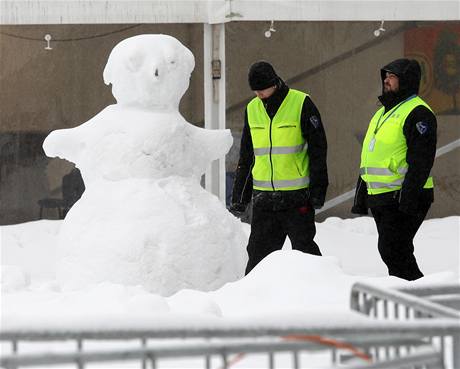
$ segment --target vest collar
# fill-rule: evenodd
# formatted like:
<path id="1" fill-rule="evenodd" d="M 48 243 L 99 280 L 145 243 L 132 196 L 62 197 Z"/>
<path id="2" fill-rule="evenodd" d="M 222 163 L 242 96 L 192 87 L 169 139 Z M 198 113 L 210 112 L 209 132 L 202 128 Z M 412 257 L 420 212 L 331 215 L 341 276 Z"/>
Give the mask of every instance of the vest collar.
<path id="1" fill-rule="evenodd" d="M 289 88 L 282 80 L 279 86 L 278 86 L 273 95 L 268 98 L 269 99 L 262 100 L 263 103 L 269 117 L 272 118 L 274 117 L 279 108 L 286 97 L 289 91 Z"/>
<path id="2" fill-rule="evenodd" d="M 392 109 L 395 106 L 401 102 L 407 99 L 414 94 L 413 92 L 399 93 L 401 92 L 393 93 L 389 92 L 391 93 L 384 93 L 380 96 L 378 98 L 379 100 L 385 108 L 385 113 Z"/>

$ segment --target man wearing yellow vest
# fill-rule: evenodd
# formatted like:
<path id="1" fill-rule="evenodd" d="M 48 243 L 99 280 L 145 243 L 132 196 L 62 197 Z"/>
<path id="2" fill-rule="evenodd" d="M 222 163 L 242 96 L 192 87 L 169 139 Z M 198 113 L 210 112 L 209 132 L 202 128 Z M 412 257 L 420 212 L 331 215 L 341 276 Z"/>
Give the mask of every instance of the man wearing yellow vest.
<path id="1" fill-rule="evenodd" d="M 379 99 L 383 106 L 379 109 L 371 120 L 363 145 L 361 157 L 360 173 L 352 212 L 358 214 L 367 214 L 369 207 L 375 220 L 379 236 L 378 249 L 382 259 L 388 268 L 389 274 L 408 280 L 414 280 L 423 277 L 415 259 L 413 240 L 433 201 L 433 179 L 430 173 L 435 159 L 437 120 L 430 107 L 418 96 L 421 74 L 420 66 L 416 60 L 397 59 L 381 69 L 383 91 Z"/>
<path id="2" fill-rule="evenodd" d="M 290 89 L 276 73 L 272 66 L 264 60 L 253 64 L 250 68 L 248 76 L 249 85 L 256 95 L 247 106 L 241 141 L 240 156 L 235 175 L 230 211 L 237 216 L 245 212 L 252 196 L 253 206 L 250 237 L 247 249 L 249 258 L 246 275 L 266 256 L 272 252 L 281 249 L 287 236 L 291 239 L 293 249 L 316 255 L 321 255 L 318 245 L 313 241 L 316 231 L 314 219 L 315 209 L 321 208 L 324 203 L 328 181 L 326 160 L 327 146 L 325 133 L 318 110 L 308 95 L 300 91 Z"/>

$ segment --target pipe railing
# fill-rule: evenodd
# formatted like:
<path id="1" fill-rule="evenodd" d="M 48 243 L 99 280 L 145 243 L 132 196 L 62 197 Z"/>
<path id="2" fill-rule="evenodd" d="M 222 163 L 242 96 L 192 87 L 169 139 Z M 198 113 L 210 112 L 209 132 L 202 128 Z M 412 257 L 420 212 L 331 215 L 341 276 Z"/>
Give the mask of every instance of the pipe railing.
<path id="1" fill-rule="evenodd" d="M 308 324 L 288 325 L 281 327 L 260 325 L 251 327 L 248 323 L 240 324 L 236 323 L 227 326 L 203 327 L 187 328 L 168 327 L 153 329 L 114 329 L 92 330 L 88 329 L 58 330 L 37 329 L 31 330 L 20 330 L 4 328 L 0 331 L 0 341 L 8 342 L 21 341 L 56 341 L 71 340 L 75 341 L 94 340 L 103 340 L 110 341 L 114 340 L 155 339 L 182 339 L 201 338 L 205 339 L 218 338 L 281 337 L 292 335 L 318 335 L 328 337 L 342 337 L 355 336 L 357 331 L 369 336 L 393 335 L 416 335 L 421 336 L 441 334 L 451 334 L 460 333 L 460 321 L 453 319 L 442 318 L 438 319 L 422 320 L 416 322 L 408 321 L 376 321 L 369 319 L 358 319 L 354 322 L 330 324 Z"/>
<path id="2" fill-rule="evenodd" d="M 210 368 L 212 360 L 219 356 L 223 368 L 228 368 L 232 362 L 230 355 L 243 355 L 257 353 L 267 353 L 267 368 L 275 368 L 274 355 L 279 352 L 291 352 L 293 359 L 293 368 L 307 367 L 300 364 L 300 352 L 329 350 L 332 364 L 342 363 L 341 367 L 352 368 L 395 368 L 401 366 L 409 368 L 438 368 L 449 367 L 451 358 L 452 368 L 459 368 L 460 338 L 460 313 L 454 309 L 426 299 L 448 295 L 455 296 L 459 290 L 458 285 L 409 289 L 403 291 L 384 289 L 360 283 L 353 285 L 351 296 L 351 305 L 353 309 L 377 319 L 360 318 L 346 322 L 283 326 L 252 325 L 247 322 L 236 322 L 186 327 L 168 326 L 164 324 L 156 329 L 116 329 L 94 330 L 86 329 L 68 330 L 19 330 L 4 328 L 0 333 L 0 341 L 11 343 L 11 351 L 0 359 L 0 365 L 9 369 L 42 365 L 74 364 L 77 368 L 82 369 L 89 363 L 140 360 L 140 368 L 146 369 L 148 363 L 155 369 L 160 359 L 187 357 L 202 357 L 205 368 Z M 77 343 L 75 352 L 34 353 L 22 352 L 20 342 L 70 341 Z M 129 348 L 92 351 L 90 342 L 125 341 L 139 341 L 139 348 Z M 361 355 L 374 359 L 372 363 L 345 365 L 345 360 L 356 359 Z M 418 350 L 425 345 L 433 346 L 431 353 Z"/>
<path id="3" fill-rule="evenodd" d="M 457 301 L 460 294 L 460 285 L 456 284 L 438 286 L 402 288 L 397 290 L 386 289 L 362 283 L 357 283 L 352 287 L 350 304 L 352 309 L 372 317 L 390 322 L 425 321 L 436 321 L 440 319 L 450 318 L 456 326 L 460 326 L 460 311 L 455 309 L 456 303 L 450 304 L 446 302 L 446 295 L 450 296 L 448 300 Z M 436 335 L 431 335 L 430 340 L 440 348 L 443 359 L 446 366 L 451 363 L 454 369 L 460 368 L 460 332 Z M 374 348 L 375 356 L 388 356 L 388 349 Z M 397 350 L 405 349 L 411 349 L 401 347 Z M 436 297 L 441 298 L 438 302 Z"/>
<path id="4" fill-rule="evenodd" d="M 418 297 L 422 297 L 428 300 L 433 302 L 453 309 L 460 310 L 460 284 L 447 284 L 449 285 L 429 286 L 423 286 L 400 288 L 398 290 Z"/>
<path id="5" fill-rule="evenodd" d="M 359 364 L 351 367 L 347 367 L 347 369 L 384 369 L 407 368 L 415 368 L 438 369 L 444 369 L 443 361 L 439 353 L 431 347 L 425 347 L 412 354 L 408 355 L 404 357 L 399 357 L 392 359 L 380 362 L 373 363 L 369 365 L 365 364 Z"/>
<path id="6" fill-rule="evenodd" d="M 407 290 L 404 291 L 384 289 L 358 282 L 353 285 L 351 293 L 351 308 L 367 315 L 373 310 L 374 316 L 378 313 L 376 303 L 382 301 L 386 301 L 409 308 L 411 310 L 415 311 L 418 317 L 439 317 L 460 319 L 460 311 L 423 299 L 419 297 L 408 294 Z M 388 313 L 382 317 L 389 318 Z M 385 314 L 385 308 L 381 311 Z"/>
<path id="7" fill-rule="evenodd" d="M 302 340 L 288 340 L 269 338 L 255 340 L 245 340 L 213 342 L 211 341 L 162 344 L 158 347 L 148 347 L 133 349 L 101 350 L 81 352 L 36 354 L 20 354 L 4 355 L 0 360 L 0 365 L 5 368 L 12 369 L 42 365 L 48 366 L 68 364 L 74 364 L 81 368 L 88 364 L 107 362 L 141 361 L 141 367 L 146 367 L 147 362 L 151 363 L 152 368 L 156 368 L 160 359 L 199 357 L 204 358 L 206 369 L 210 368 L 211 357 L 221 357 L 223 368 L 229 368 L 229 363 L 233 361 L 229 356 L 234 355 L 241 357 L 246 354 L 267 353 L 268 368 L 275 368 L 273 357 L 274 353 L 291 352 L 293 359 L 293 368 L 301 368 L 300 355 L 301 351 L 314 352 L 329 350 L 333 359 L 336 348 L 326 345 L 320 340 L 316 341 Z M 342 348 L 346 347 L 354 352 L 354 356 L 358 356 L 359 350 L 355 348 L 366 349 L 378 344 L 382 346 L 391 345 L 410 345 L 414 347 L 427 344 L 415 336 L 411 337 L 394 336 L 366 337 L 357 332 L 356 337 L 347 339 L 346 344 L 336 341 Z M 409 363 L 417 357 L 417 364 L 423 358 L 431 363 L 434 359 L 441 360 L 438 352 L 432 351 L 428 357 L 415 355 L 411 360 L 411 353 L 401 362 Z M 387 364 L 379 363 L 381 368 L 393 368 L 390 360 Z M 359 358 L 364 359 L 362 351 Z"/>
<path id="8" fill-rule="evenodd" d="M 119 330 L 92 331 L 88 330 L 72 331 L 17 331 L 5 330 L 0 333 L 0 341 L 12 342 L 12 354 L 3 356 L 0 360 L 0 365 L 9 369 L 41 364 L 50 365 L 75 363 L 78 368 L 84 368 L 86 364 L 106 360 L 142 360 L 140 368 L 147 368 L 147 361 L 152 363 L 160 358 L 200 355 L 208 362 L 211 355 L 219 355 L 227 361 L 230 354 L 264 352 L 269 356 L 282 351 L 291 351 L 295 362 L 299 362 L 298 354 L 300 350 L 312 351 L 329 350 L 331 354 L 331 363 L 338 363 L 342 357 L 356 356 L 350 349 L 355 347 L 370 353 L 374 347 L 389 349 L 396 347 L 411 347 L 411 351 L 404 352 L 406 356 L 412 354 L 416 347 L 429 343 L 425 338 L 460 334 L 460 325 L 451 319 L 438 319 L 429 321 L 407 322 L 379 322 L 363 321 L 358 324 L 340 324 L 332 327 L 315 325 L 278 328 L 269 327 L 247 328 L 235 327 L 196 329 Z M 60 341 L 73 340 L 77 343 L 76 352 L 70 353 L 36 354 L 18 353 L 18 342 Z M 96 352 L 90 351 L 86 344 L 95 341 L 114 341 L 117 340 L 137 340 L 142 345 L 139 349 Z M 242 345 L 241 338 L 252 338 L 256 343 L 246 342 Z M 296 337 L 303 340 L 294 342 L 284 340 Z M 179 344 L 175 342 L 166 342 L 179 338 L 184 340 Z M 162 345 L 156 348 L 150 346 L 162 340 Z M 395 358 L 388 356 L 384 360 L 390 360 Z M 381 358 L 373 353 L 376 360 Z M 392 356 L 402 356 L 402 352 Z M 265 337 L 265 341 L 261 342 L 261 337 Z M 231 342 L 238 338 L 240 342 Z M 216 339 L 221 341 L 213 344 Z M 199 340 L 205 342 L 193 342 Z"/>
<path id="9" fill-rule="evenodd" d="M 401 287 L 396 290 L 420 297 L 424 296 L 445 295 L 460 295 L 460 284 L 441 284 L 443 285 L 425 286 Z"/>

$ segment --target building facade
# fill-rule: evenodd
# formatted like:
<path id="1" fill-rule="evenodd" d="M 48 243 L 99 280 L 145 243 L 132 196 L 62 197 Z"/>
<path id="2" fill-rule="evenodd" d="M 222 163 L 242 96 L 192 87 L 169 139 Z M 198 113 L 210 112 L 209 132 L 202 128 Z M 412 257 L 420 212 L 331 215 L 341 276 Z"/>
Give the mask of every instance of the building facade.
<path id="1" fill-rule="evenodd" d="M 438 148 L 447 147 L 447 151 L 437 158 L 432 172 L 435 182 L 435 201 L 428 217 L 442 217 L 460 214 L 460 182 L 459 149 L 447 146 L 460 139 L 460 22 L 385 22 L 385 31 L 375 34 L 381 22 L 367 21 L 342 21 L 276 22 L 269 38 L 265 34 L 271 22 L 236 22 L 225 25 L 226 65 L 226 126 L 232 130 L 234 144 L 226 159 L 226 169 L 230 177 L 236 166 L 246 103 L 253 97 L 247 82 L 247 69 L 252 62 L 262 59 L 270 61 L 289 86 L 308 92 L 320 110 L 328 138 L 328 160 L 330 183 L 327 199 L 331 199 L 353 189 L 358 175 L 361 143 L 371 117 L 378 107 L 377 96 L 381 93 L 380 68 L 392 60 L 402 57 L 416 58 L 422 66 L 421 95 L 436 112 L 438 119 Z M 63 199 L 63 178 L 73 170 L 74 164 L 61 159 L 45 157 L 42 147 L 43 140 L 52 130 L 77 126 L 87 121 L 108 105 L 115 103 L 109 87 L 103 83 L 102 73 L 109 54 L 116 44 L 127 37 L 148 33 L 168 34 L 177 38 L 193 52 L 196 62 L 189 89 L 181 102 L 180 109 L 185 118 L 194 125 L 203 126 L 204 115 L 203 84 L 203 25 L 198 23 L 168 24 L 140 24 L 31 25 L 0 25 L 0 225 L 13 224 L 45 218 L 54 219 L 59 216 L 55 208 L 41 208 L 42 199 Z M 350 217 L 351 199 L 320 214 L 318 220 L 331 216 Z"/>

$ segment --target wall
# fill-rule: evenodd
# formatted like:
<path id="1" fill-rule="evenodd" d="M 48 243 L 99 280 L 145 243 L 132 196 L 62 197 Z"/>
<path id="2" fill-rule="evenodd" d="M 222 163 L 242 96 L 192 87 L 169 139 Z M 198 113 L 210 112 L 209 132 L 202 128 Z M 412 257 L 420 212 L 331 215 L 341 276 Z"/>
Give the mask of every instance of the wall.
<path id="1" fill-rule="evenodd" d="M 264 34 L 270 23 L 241 23 L 232 23 L 227 26 L 228 106 L 227 124 L 233 131 L 236 141 L 227 161 L 229 170 L 236 167 L 245 104 L 253 95 L 248 86 L 246 74 L 249 66 L 254 61 L 264 59 L 272 63 L 281 77 L 292 87 L 308 92 L 319 109 L 325 126 L 328 142 L 328 166 L 330 183 L 327 200 L 353 189 L 357 181 L 362 141 L 371 117 L 379 107 L 377 97 L 381 92 L 380 68 L 392 60 L 404 57 L 412 43 L 408 36 L 429 30 L 434 26 L 443 29 L 452 29 L 456 37 L 456 78 L 460 81 L 460 22 L 413 23 L 385 22 L 386 31 L 378 37 L 374 37 L 374 30 L 379 26 L 379 22 L 277 22 L 270 38 L 265 38 Z M 433 172 L 436 184 L 435 201 L 427 217 L 441 217 L 460 213 L 459 199 L 460 177 L 458 162 L 460 149 L 458 148 L 435 161 Z M 438 115 L 438 148 L 460 138 L 460 82 L 457 87 L 457 110 Z M 321 214 L 316 218 L 320 221 L 329 216 L 351 217 L 352 199 L 343 204 Z M 443 96 L 442 101 L 451 101 L 451 97 Z M 427 36 L 437 36 L 431 32 Z"/>
<path id="2" fill-rule="evenodd" d="M 197 62 L 189 90 L 182 100 L 180 108 L 187 121 L 202 126 L 203 116 L 203 28 L 201 24 L 161 25 L 126 25 L 74 25 L 0 26 L 0 224 L 9 224 L 39 219 L 38 200 L 49 197 L 61 197 L 61 178 L 72 169 L 72 164 L 62 160 L 46 158 L 40 146 L 47 134 L 54 129 L 77 126 L 91 118 L 106 106 L 115 102 L 108 87 L 103 83 L 102 72 L 111 49 L 124 38 L 143 33 L 166 33 L 177 38 L 193 51 Z M 415 25 L 399 22 L 385 22 L 386 31 L 377 39 L 372 33 L 380 22 L 277 22 L 270 38 L 263 37 L 270 22 L 234 22 L 226 24 L 227 86 L 227 123 L 236 140 L 227 160 L 227 171 L 233 171 L 236 166 L 245 104 L 253 95 L 247 84 L 247 69 L 252 62 L 262 59 L 272 62 L 280 75 L 293 87 L 309 92 L 320 111 L 326 128 L 329 146 L 328 160 L 330 180 L 328 200 L 352 189 L 356 183 L 362 139 L 370 118 L 377 108 L 377 97 L 381 89 L 379 71 L 381 66 L 392 60 L 403 56 L 407 51 L 409 29 Z M 430 212 L 430 218 L 459 214 L 459 198 L 460 178 L 457 164 L 459 149 L 438 159 L 433 171 L 436 181 L 436 201 Z M 439 147 L 460 138 L 459 112 L 439 115 Z M 319 215 L 318 220 L 328 216 L 349 217 L 350 202 Z M 51 50 L 46 50 L 43 35 L 52 34 Z M 44 213 L 44 217 L 52 218 L 56 216 L 53 210 Z M 460 23 L 435 23 L 447 28 Z M 419 27 L 430 27 L 433 23 L 420 23 Z M 451 101 L 448 95 L 440 101 Z M 460 70 L 460 58 L 456 67 Z"/>

